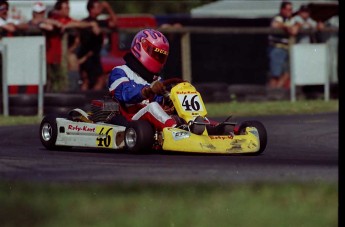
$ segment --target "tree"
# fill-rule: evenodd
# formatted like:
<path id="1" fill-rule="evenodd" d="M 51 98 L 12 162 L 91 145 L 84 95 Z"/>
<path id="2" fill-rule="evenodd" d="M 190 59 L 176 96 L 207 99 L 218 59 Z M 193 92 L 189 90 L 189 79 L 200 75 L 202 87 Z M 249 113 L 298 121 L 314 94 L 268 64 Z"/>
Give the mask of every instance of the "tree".
<path id="1" fill-rule="evenodd" d="M 215 1 L 216 0 L 196 0 L 192 1 L 180 0 L 177 1 L 167 0 L 156 1 L 152 0 L 146 1 L 109 1 L 109 2 L 115 11 L 120 14 L 123 13 L 143 13 L 156 14 L 154 15 L 161 14 L 169 14 L 180 13 L 184 14 L 189 13 L 192 8 L 205 4 Z"/>

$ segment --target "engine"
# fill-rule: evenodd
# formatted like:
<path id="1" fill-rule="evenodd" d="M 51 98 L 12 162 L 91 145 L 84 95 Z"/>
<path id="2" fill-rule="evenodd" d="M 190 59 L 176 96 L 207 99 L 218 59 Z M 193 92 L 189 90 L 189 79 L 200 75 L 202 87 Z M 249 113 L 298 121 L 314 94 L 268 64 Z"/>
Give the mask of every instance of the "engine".
<path id="1" fill-rule="evenodd" d="M 109 100 L 105 99 L 106 100 L 92 100 L 91 105 L 91 113 L 89 117 L 93 122 L 106 122 L 111 119 L 114 115 L 119 113 L 119 104 L 110 99 Z"/>

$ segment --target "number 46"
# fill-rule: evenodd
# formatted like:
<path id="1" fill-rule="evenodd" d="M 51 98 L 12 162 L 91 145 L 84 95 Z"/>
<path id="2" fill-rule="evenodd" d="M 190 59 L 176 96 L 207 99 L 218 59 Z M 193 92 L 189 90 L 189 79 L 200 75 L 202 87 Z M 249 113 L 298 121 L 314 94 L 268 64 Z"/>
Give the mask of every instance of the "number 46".
<path id="1" fill-rule="evenodd" d="M 199 111 L 200 109 L 200 104 L 197 99 L 198 95 L 191 96 L 185 95 L 182 102 L 182 106 L 184 107 L 186 111 Z"/>

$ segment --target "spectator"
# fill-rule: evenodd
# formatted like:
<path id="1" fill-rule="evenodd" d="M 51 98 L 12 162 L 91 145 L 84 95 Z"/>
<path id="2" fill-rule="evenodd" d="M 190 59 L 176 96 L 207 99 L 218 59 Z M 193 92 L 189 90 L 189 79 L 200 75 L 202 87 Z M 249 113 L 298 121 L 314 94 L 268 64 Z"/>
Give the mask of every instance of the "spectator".
<path id="1" fill-rule="evenodd" d="M 330 82 L 333 83 L 338 83 L 339 79 L 338 69 L 338 65 L 339 59 L 338 60 L 339 40 L 338 33 L 331 33 L 331 34 L 327 36 L 324 40 L 327 44 L 329 49 L 330 55 L 330 65 L 331 71 Z M 325 21 L 325 27 L 332 29 L 336 29 L 339 30 L 339 15 L 336 15 Z"/>
<path id="2" fill-rule="evenodd" d="M 299 10 L 298 9 L 297 15 L 292 18 L 292 23 L 294 27 L 295 25 L 295 32 L 298 32 L 302 30 L 308 30 L 306 29 L 313 30 L 321 30 L 324 28 L 324 24 L 321 21 L 319 22 L 314 21 L 310 16 L 310 12 L 308 6 L 304 5 L 302 5 Z M 310 34 L 306 34 L 301 33 L 303 34 L 298 34 L 296 38 L 297 38 L 296 42 L 299 43 L 316 43 L 317 41 L 315 36 L 314 34 L 316 33 Z"/>
<path id="3" fill-rule="evenodd" d="M 68 0 L 58 0 L 54 6 L 54 10 L 49 13 L 51 19 L 58 21 L 62 25 L 61 29 L 55 29 L 51 32 L 46 34 L 47 40 L 46 50 L 47 52 L 47 69 L 48 81 L 46 91 L 63 91 L 67 87 L 66 84 L 67 83 L 66 76 L 63 75 L 61 66 L 63 50 L 62 45 L 63 32 L 67 29 L 86 28 L 91 27 L 93 32 L 99 33 L 99 29 L 97 24 L 95 23 L 84 22 L 72 19 L 69 15 L 70 9 Z"/>
<path id="4" fill-rule="evenodd" d="M 61 28 L 62 26 L 62 24 L 57 21 L 52 19 L 46 18 L 45 13 L 46 15 L 46 7 L 44 3 L 40 2 L 35 2 L 32 9 L 32 18 L 28 23 L 28 27 L 30 30 L 39 29 L 43 30 L 44 31 L 53 31 L 54 29 L 54 27 Z"/>
<path id="5" fill-rule="evenodd" d="M 83 83 L 81 89 L 84 90 L 92 89 L 95 90 L 100 90 L 105 88 L 106 76 L 103 71 L 101 63 L 101 59 L 100 54 L 102 49 L 103 43 L 103 33 L 98 34 L 94 33 L 89 29 L 85 29 L 81 31 L 81 43 L 80 50 L 78 54 L 79 57 L 83 56 L 91 51 L 94 54 L 84 62 L 80 67 L 80 72 L 82 77 Z M 89 0 L 87 4 L 87 8 L 89 15 L 83 21 L 89 22 L 93 22 L 97 23 L 100 27 L 115 28 L 117 24 L 117 17 L 115 13 L 112 9 L 108 2 L 104 1 L 93 0 Z M 98 20 L 98 16 L 103 12 L 109 15 L 108 19 L 104 21 Z"/>
<path id="6" fill-rule="evenodd" d="M 79 68 L 80 64 L 84 63 L 91 55 L 92 57 L 92 53 L 91 51 L 89 52 L 85 55 L 80 58 L 77 57 L 77 48 L 79 47 L 80 43 L 80 38 L 79 33 L 76 32 L 75 34 L 70 34 L 68 37 L 68 45 L 67 56 L 68 68 L 68 72 L 69 90 L 72 91 L 76 91 L 80 89 L 80 82 L 79 84 L 80 79 Z"/>
<path id="7" fill-rule="evenodd" d="M 289 41 L 290 35 L 295 35 L 296 33 L 291 23 L 292 11 L 293 10 L 291 2 L 285 2 L 285 1 L 281 3 L 280 9 L 280 13 L 273 18 L 271 22 L 271 27 L 276 29 L 280 29 L 284 31 L 284 34 L 271 34 L 269 37 L 269 44 L 268 55 L 270 62 L 270 74 L 269 87 L 274 88 L 282 88 L 287 85 L 290 77 L 289 68 Z"/>
<path id="8" fill-rule="evenodd" d="M 0 0 L 0 28 L 2 28 L 3 29 L 5 33 L 10 34 L 16 31 L 16 28 L 15 24 L 8 20 L 8 16 L 9 4 L 8 2 L 4 0 Z"/>

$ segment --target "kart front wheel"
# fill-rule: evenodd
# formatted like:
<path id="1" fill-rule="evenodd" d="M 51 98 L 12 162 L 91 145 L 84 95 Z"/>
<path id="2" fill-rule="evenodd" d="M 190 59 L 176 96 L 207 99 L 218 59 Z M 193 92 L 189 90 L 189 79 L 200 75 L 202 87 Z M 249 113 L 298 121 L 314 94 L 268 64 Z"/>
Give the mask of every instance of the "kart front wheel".
<path id="1" fill-rule="evenodd" d="M 56 149 L 56 145 L 55 144 L 57 137 L 57 128 L 56 117 L 52 115 L 46 115 L 41 122 L 40 127 L 40 138 L 42 145 L 48 149 L 48 150 L 52 150 Z"/>
<path id="2" fill-rule="evenodd" d="M 257 121 L 245 121 L 236 126 L 234 132 L 238 135 L 242 135 L 246 133 L 246 128 L 249 127 L 253 127 L 257 129 L 259 139 L 260 143 L 260 149 L 254 154 L 257 155 L 261 154 L 265 150 L 267 143 L 267 132 L 265 127 L 261 122 Z"/>
<path id="3" fill-rule="evenodd" d="M 143 121 L 137 120 L 139 121 L 133 121 L 129 122 L 127 127 L 125 131 L 125 145 L 126 149 L 130 152 L 136 153 L 141 150 L 145 151 L 151 149 L 153 145 L 154 139 L 154 130 L 152 126 L 147 121 Z"/>

